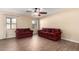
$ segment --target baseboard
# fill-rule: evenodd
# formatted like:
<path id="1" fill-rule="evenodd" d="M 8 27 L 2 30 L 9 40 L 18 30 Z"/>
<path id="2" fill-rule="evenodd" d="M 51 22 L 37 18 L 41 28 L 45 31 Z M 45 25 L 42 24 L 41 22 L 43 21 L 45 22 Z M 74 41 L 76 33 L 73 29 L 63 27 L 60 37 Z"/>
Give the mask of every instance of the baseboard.
<path id="1" fill-rule="evenodd" d="M 7 38 L 3 38 L 1 39 L 0 40 L 5 40 Z"/>
<path id="2" fill-rule="evenodd" d="M 17 37 L 12 37 L 10 38 L 5 38 L 8 39 L 13 39 Z"/>
<path id="3" fill-rule="evenodd" d="M 79 43 L 79 41 L 76 41 L 71 39 L 65 38 L 61 38 L 64 40 L 70 41 L 75 43 Z"/>
<path id="4" fill-rule="evenodd" d="M 11 38 L 6 38 L 0 39 L 1 40 L 12 39 L 13 39 L 17 37 L 13 37 Z"/>

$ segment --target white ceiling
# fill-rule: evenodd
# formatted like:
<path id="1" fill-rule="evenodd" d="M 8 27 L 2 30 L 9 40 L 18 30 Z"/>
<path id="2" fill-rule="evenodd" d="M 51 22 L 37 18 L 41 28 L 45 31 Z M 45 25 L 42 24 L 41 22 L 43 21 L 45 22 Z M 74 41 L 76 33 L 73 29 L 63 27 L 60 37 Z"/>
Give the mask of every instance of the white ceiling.
<path id="1" fill-rule="evenodd" d="M 11 15 L 18 15 L 16 16 L 20 15 L 31 16 L 31 12 L 27 12 L 25 11 L 29 8 L 0 8 L 0 14 Z M 54 14 L 64 9 L 60 8 L 43 8 L 47 11 L 47 15 L 43 15 L 43 16 L 47 16 L 53 14 Z"/>

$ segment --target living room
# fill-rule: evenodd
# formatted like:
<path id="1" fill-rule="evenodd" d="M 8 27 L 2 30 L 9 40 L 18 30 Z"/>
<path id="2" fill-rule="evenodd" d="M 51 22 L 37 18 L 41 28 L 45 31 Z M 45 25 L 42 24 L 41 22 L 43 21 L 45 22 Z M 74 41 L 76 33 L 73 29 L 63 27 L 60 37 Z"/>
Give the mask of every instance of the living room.
<path id="1" fill-rule="evenodd" d="M 78 25 L 79 25 L 78 21 L 79 17 L 78 14 L 79 16 L 79 9 L 71 8 L 0 8 L 0 50 L 3 51 L 78 51 L 79 49 L 79 36 L 78 36 L 79 34 L 78 29 L 79 31 Z"/>

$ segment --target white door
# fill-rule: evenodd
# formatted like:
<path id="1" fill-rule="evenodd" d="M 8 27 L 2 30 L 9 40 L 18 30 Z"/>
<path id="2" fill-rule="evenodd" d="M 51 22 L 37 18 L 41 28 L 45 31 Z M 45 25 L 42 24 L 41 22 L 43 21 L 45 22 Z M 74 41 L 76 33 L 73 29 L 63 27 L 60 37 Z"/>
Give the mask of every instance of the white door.
<path id="1" fill-rule="evenodd" d="M 37 19 L 33 20 L 32 21 L 32 25 L 33 33 L 36 34 L 39 28 L 39 20 Z"/>
<path id="2" fill-rule="evenodd" d="M 7 23 L 6 30 L 6 38 L 11 38 L 15 37 L 15 33 L 16 25 L 16 19 L 14 18 L 9 17 L 5 20 L 7 20 L 6 25 Z"/>

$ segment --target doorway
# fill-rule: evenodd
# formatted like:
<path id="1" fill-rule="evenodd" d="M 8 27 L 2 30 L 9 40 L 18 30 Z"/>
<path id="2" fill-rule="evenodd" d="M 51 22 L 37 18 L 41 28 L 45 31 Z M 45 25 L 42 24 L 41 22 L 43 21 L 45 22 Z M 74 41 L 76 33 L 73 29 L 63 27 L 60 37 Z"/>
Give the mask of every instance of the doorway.
<path id="1" fill-rule="evenodd" d="M 38 29 L 40 29 L 40 20 L 36 18 L 37 19 L 33 19 L 32 22 L 32 26 L 33 34 L 37 34 Z"/>

